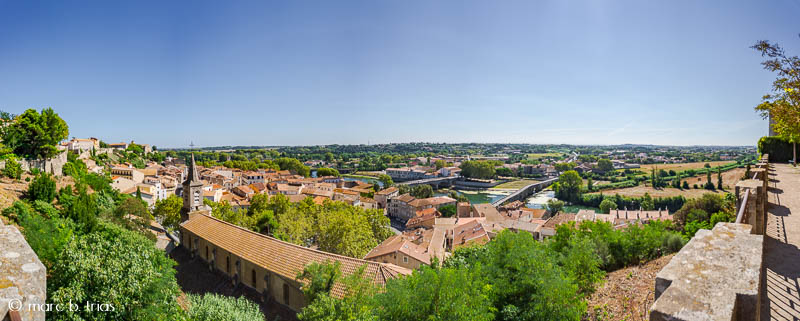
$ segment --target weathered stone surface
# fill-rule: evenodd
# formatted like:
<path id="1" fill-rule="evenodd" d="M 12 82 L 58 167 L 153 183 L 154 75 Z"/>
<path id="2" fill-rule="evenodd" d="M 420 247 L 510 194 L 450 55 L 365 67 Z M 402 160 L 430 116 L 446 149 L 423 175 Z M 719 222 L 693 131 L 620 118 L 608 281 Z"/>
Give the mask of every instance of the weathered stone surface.
<path id="1" fill-rule="evenodd" d="M 763 236 L 751 234 L 752 226 L 744 224 L 719 223 L 711 230 L 700 230 L 690 242 L 658 273 L 655 286 L 656 300 L 651 309 L 650 320 L 757 320 L 759 303 L 758 297 L 763 256 Z"/>
<path id="2" fill-rule="evenodd" d="M 45 303 L 46 297 L 46 272 L 45 268 L 17 228 L 13 226 L 4 226 L 0 221 L 0 321 L 7 315 L 10 304 L 17 307 L 17 302 L 21 305 L 20 314 L 23 320 L 45 320 L 45 312 L 28 309 L 31 304 L 40 305 Z"/>

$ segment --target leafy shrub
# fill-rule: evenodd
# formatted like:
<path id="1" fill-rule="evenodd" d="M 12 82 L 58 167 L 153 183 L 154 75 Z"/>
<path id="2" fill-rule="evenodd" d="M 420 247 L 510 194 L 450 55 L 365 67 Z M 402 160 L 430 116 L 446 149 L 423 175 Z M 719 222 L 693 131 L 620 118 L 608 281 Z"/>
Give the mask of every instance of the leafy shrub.
<path id="1" fill-rule="evenodd" d="M 203 295 L 189 294 L 188 297 L 190 305 L 188 313 L 191 320 L 202 321 L 263 321 L 264 317 L 257 304 L 243 297 L 235 298 L 211 293 L 207 293 Z"/>
<path id="2" fill-rule="evenodd" d="M 28 191 L 28 195 L 31 200 L 38 201 L 42 201 L 47 203 L 51 203 L 55 199 L 56 193 L 56 183 L 49 174 L 45 173 L 41 173 L 35 177 L 35 179 L 29 184 Z"/>
<path id="3" fill-rule="evenodd" d="M 667 246 L 665 240 L 672 235 L 681 236 L 678 232 L 674 231 L 671 221 L 653 221 L 642 226 L 631 225 L 621 230 L 616 230 L 609 222 L 582 222 L 578 228 L 574 223 L 560 225 L 555 236 L 551 240 L 553 247 L 561 253 L 575 239 L 588 238 L 594 244 L 594 248 L 598 256 L 602 261 L 601 268 L 609 272 L 632 264 L 636 264 L 674 252 L 675 248 Z"/>
<path id="4" fill-rule="evenodd" d="M 778 136 L 764 136 L 758 140 L 758 151 L 760 155 L 767 153 L 771 162 L 786 162 L 792 160 L 792 154 L 793 148 L 791 143 L 784 139 Z M 798 149 L 798 154 L 800 154 L 800 149 Z"/>
<path id="5" fill-rule="evenodd" d="M 669 234 L 664 238 L 664 242 L 663 246 L 670 252 L 677 252 L 684 246 L 685 242 L 683 238 L 680 235 L 676 234 Z"/>
<path id="6" fill-rule="evenodd" d="M 617 209 L 617 204 L 612 201 L 613 200 L 608 199 L 604 199 L 600 204 L 599 207 L 602 213 L 609 214 L 610 210 Z"/>
<path id="7" fill-rule="evenodd" d="M 12 158 L 10 158 L 5 161 L 5 166 L 3 169 L 3 175 L 10 178 L 16 179 L 20 179 L 22 172 L 22 168 L 20 164 Z"/>
<path id="8" fill-rule="evenodd" d="M 455 205 L 450 204 L 441 207 L 437 210 L 442 214 L 443 217 L 452 217 L 456 215 L 457 213 L 457 209 Z"/>
<path id="9" fill-rule="evenodd" d="M 49 301 L 55 304 L 67 304 L 71 302 L 80 306 L 85 306 L 87 302 L 98 303 L 110 303 L 114 305 L 115 310 L 99 313 L 81 309 L 74 311 L 49 312 L 48 317 L 57 320 L 99 319 L 104 320 L 170 320 L 182 318 L 182 311 L 175 298 L 180 291 L 175 278 L 174 262 L 155 247 L 153 243 L 140 235 L 110 223 L 101 223 L 95 232 L 74 238 L 66 244 L 56 260 L 47 283 Z"/>
<path id="10" fill-rule="evenodd" d="M 49 219 L 39 214 L 23 214 L 20 219 L 19 223 L 26 240 L 31 247 L 48 270 L 55 264 L 61 251 L 74 235 L 74 225 L 71 220 L 60 218 L 56 215 Z M 38 201 L 51 208 L 48 211 L 54 208 L 49 204 Z"/>

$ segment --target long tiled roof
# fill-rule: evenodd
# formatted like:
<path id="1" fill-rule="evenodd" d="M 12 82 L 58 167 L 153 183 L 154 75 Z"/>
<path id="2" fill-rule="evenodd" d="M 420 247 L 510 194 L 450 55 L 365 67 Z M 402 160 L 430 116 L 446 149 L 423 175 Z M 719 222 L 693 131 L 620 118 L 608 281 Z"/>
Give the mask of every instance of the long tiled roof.
<path id="1" fill-rule="evenodd" d="M 306 265 L 314 262 L 323 263 L 327 261 L 337 261 L 341 263 L 341 271 L 344 276 L 354 273 L 362 266 L 366 264 L 366 277 L 372 280 L 374 284 L 382 286 L 388 280 L 396 277 L 401 274 L 410 274 L 409 270 L 395 265 L 366 261 L 316 250 L 289 243 L 248 230 L 203 214 L 196 214 L 188 221 L 181 224 L 182 228 L 235 255 L 264 268 L 285 278 L 294 280 Z M 336 284 L 331 292 L 335 296 L 341 297 L 345 294 L 345 290 L 341 284 Z"/>

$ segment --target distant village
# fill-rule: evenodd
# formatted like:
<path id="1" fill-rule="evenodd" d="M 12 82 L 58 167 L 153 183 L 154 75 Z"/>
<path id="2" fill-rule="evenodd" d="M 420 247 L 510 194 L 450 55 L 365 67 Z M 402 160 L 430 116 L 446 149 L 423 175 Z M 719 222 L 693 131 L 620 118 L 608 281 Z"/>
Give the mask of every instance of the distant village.
<path id="1" fill-rule="evenodd" d="M 639 224 L 654 220 L 669 220 L 673 217 L 665 210 L 613 210 L 608 214 L 597 213 L 593 210 L 581 210 L 577 213 L 560 213 L 553 216 L 545 209 L 528 208 L 518 200 L 499 206 L 461 202 L 447 196 L 416 198 L 408 193 L 402 194 L 397 186 L 382 189 L 375 184 L 333 176 L 315 177 L 304 177 L 288 171 L 267 169 L 248 171 L 221 166 L 209 167 L 196 166 L 197 174 L 202 184 L 202 198 L 214 202 L 227 202 L 235 209 L 247 209 L 253 196 L 259 194 L 275 195 L 282 194 L 294 203 L 310 198 L 318 205 L 330 200 L 370 209 L 380 209 L 392 220 L 406 226 L 369 252 L 363 259 L 411 269 L 430 264 L 435 257 L 440 263 L 457 248 L 487 242 L 504 229 L 530 232 L 538 241 L 556 234 L 556 226 L 569 222 L 598 221 L 610 222 L 619 229 L 629 224 Z M 147 162 L 145 168 L 137 168 L 128 163 L 109 164 L 112 187 L 121 193 L 139 196 L 151 206 L 171 195 L 181 195 L 181 183 L 187 180 L 189 166 L 184 159 L 168 157 L 162 162 Z M 387 168 L 384 173 L 400 184 L 427 179 L 460 177 L 462 169 L 458 167 L 463 161 L 472 160 L 508 161 L 508 156 L 446 156 L 412 159 L 405 167 Z M 581 173 L 599 170 L 596 162 L 582 162 L 576 153 L 553 161 L 534 164 L 514 163 L 500 165 L 528 176 L 550 178 L 559 175 L 558 164 L 572 162 L 575 170 Z M 101 173 L 106 169 L 90 159 L 90 152 L 112 154 L 116 150 L 126 150 L 131 143 L 116 143 L 101 147 L 97 138 L 81 139 L 74 138 L 62 144 L 64 149 L 78 153 L 90 172 Z M 607 152 L 615 169 L 638 168 L 640 164 L 628 163 L 622 153 Z M 438 209 L 449 205 L 456 209 L 456 215 L 446 218 Z M 327 165 L 322 160 L 308 160 L 304 164 L 313 168 Z M 428 165 L 440 159 L 448 165 L 440 168 Z M 683 160 L 655 156 L 663 162 L 679 162 Z M 153 152 L 150 145 L 136 143 L 147 153 Z M 473 180 L 478 184 L 497 185 L 491 181 Z M 640 153 L 634 156 L 638 159 L 648 156 Z"/>

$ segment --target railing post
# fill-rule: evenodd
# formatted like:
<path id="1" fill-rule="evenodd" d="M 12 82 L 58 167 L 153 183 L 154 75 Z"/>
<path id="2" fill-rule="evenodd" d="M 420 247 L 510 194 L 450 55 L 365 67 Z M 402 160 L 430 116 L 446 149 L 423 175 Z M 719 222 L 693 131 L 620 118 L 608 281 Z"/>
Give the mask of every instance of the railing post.
<path id="1" fill-rule="evenodd" d="M 737 201 L 737 209 L 741 208 L 744 197 L 744 193 L 749 193 L 747 204 L 745 204 L 745 212 L 740 223 L 749 224 L 753 226 L 752 234 L 764 235 L 766 226 L 766 203 L 765 190 L 762 181 L 751 179 L 741 180 L 736 186 L 735 190 Z"/>

